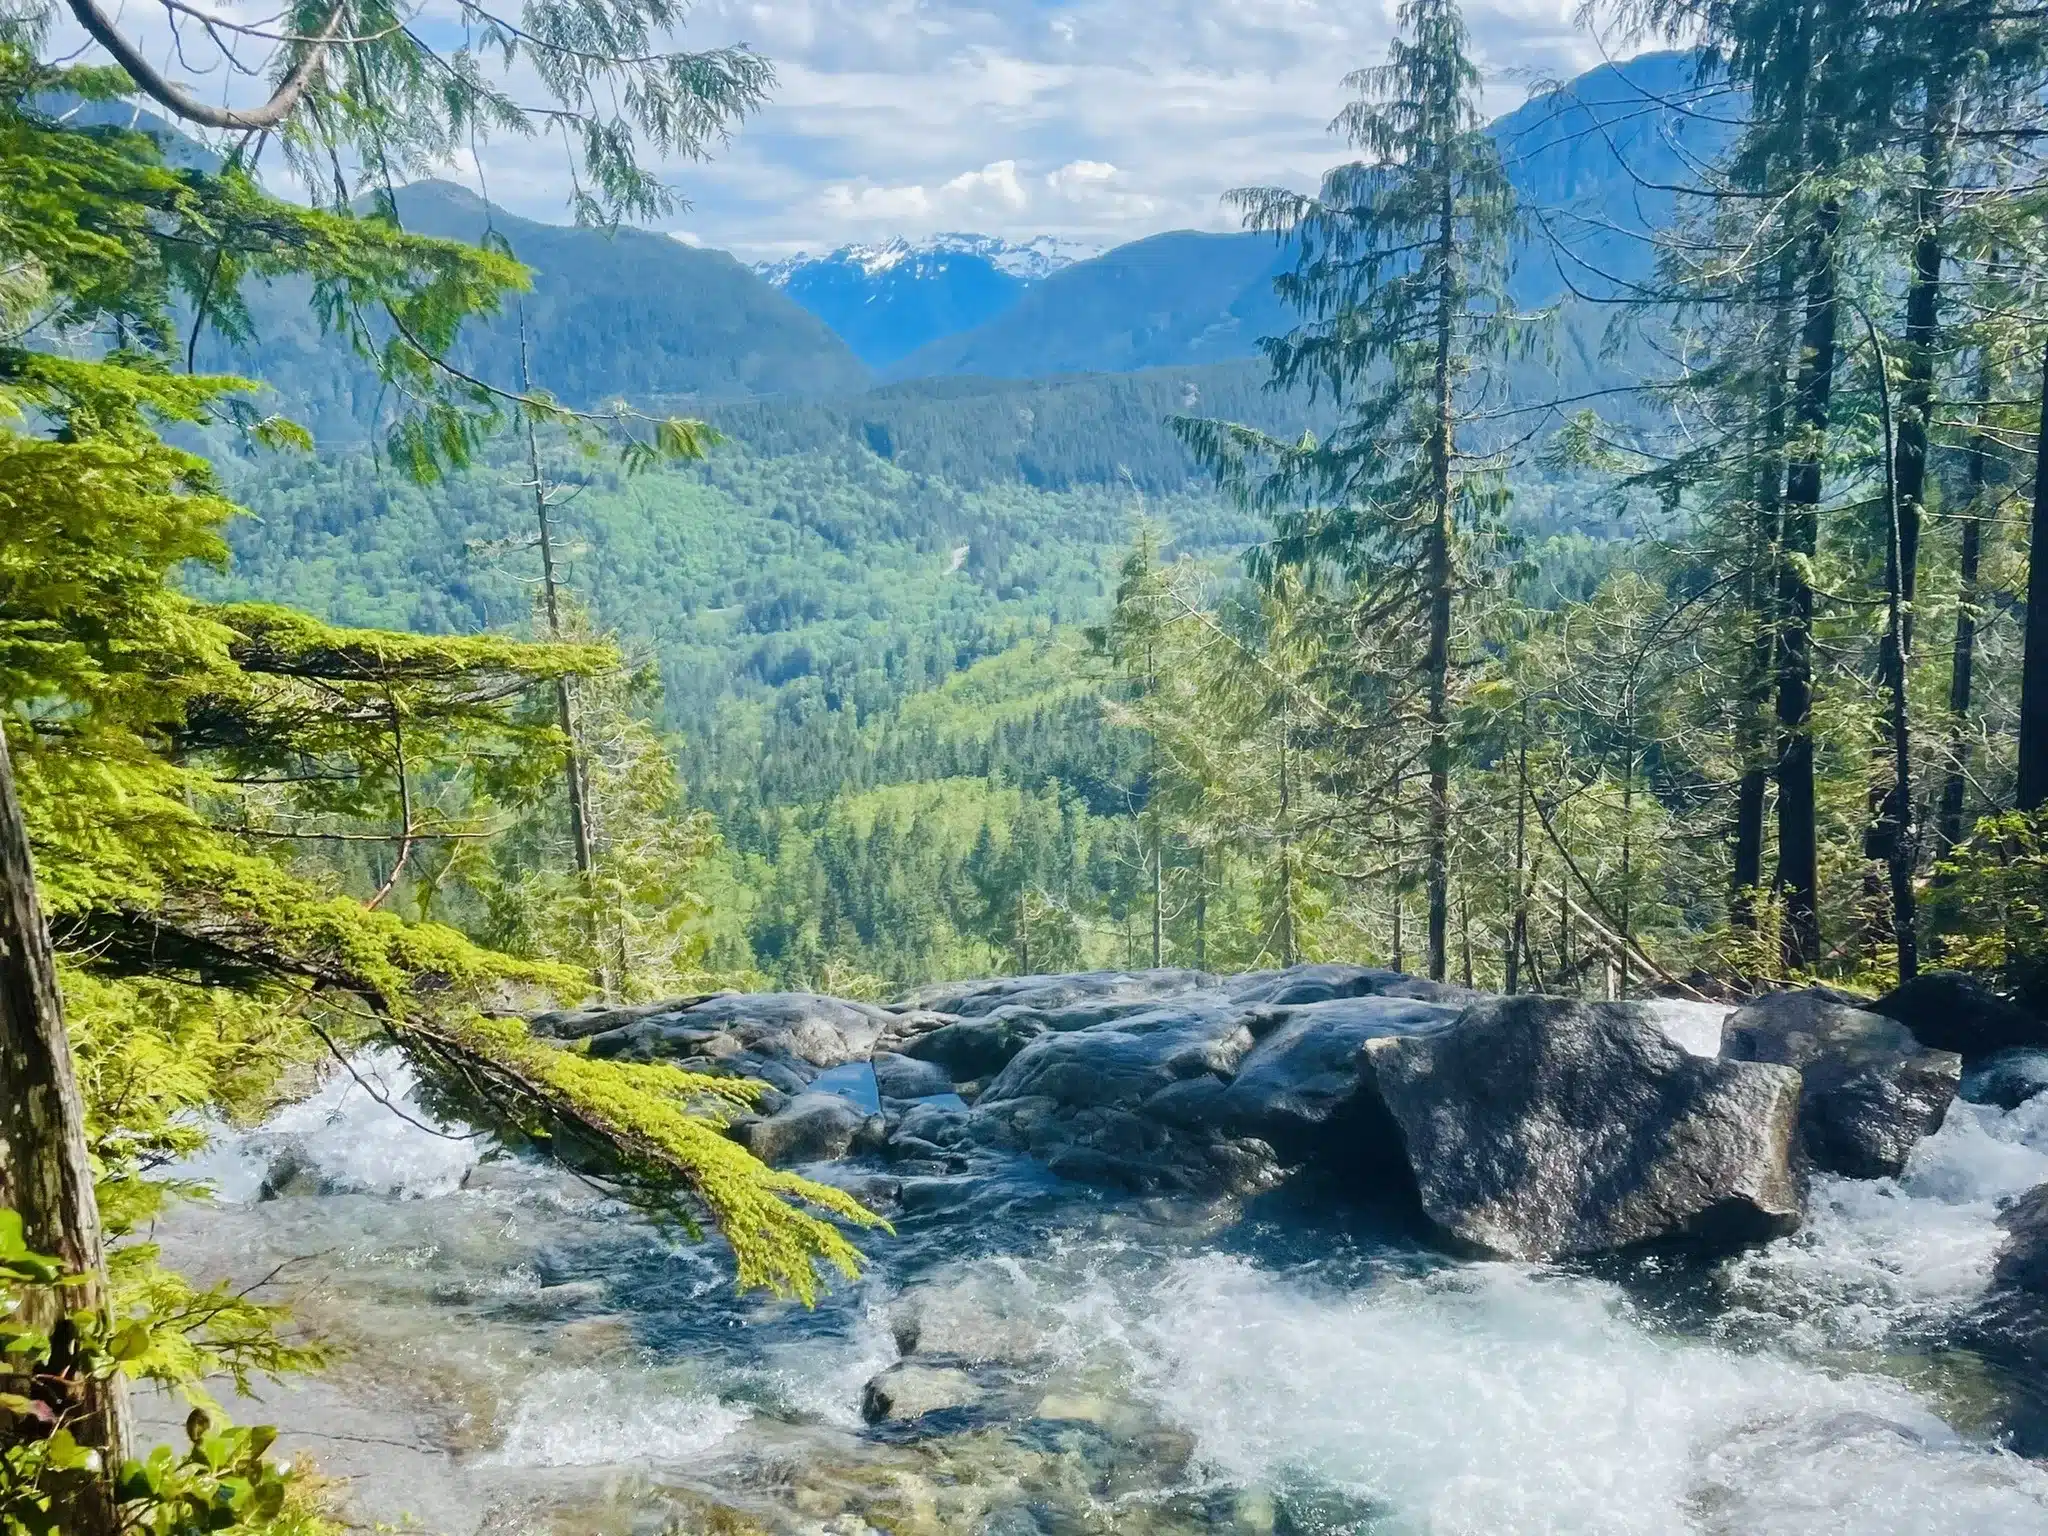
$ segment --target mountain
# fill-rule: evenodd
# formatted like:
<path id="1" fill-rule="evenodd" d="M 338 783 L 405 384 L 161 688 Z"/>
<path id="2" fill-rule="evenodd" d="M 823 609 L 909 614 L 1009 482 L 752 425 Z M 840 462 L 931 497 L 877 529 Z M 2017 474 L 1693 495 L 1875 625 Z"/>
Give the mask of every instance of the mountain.
<path id="1" fill-rule="evenodd" d="M 1664 186 L 1691 183 L 1736 133 L 1742 104 L 1722 89 L 1696 85 L 1694 55 L 1664 51 L 1601 67 L 1497 120 L 1490 128 L 1530 221 L 1517 253 L 1515 298 L 1526 305 L 1549 304 L 1573 287 L 1601 298 L 1649 276 L 1656 254 L 1646 235 L 1671 223 L 1677 200 Z M 1290 319 L 1272 293 L 1272 277 L 1293 262 L 1290 250 L 1267 235 L 1176 231 L 1140 240 L 1054 272 L 1004 311 L 972 330 L 935 339 L 884 371 L 895 379 L 967 373 L 1016 378 L 1061 372 L 1114 371 L 1202 364 L 1256 355 L 1258 337 L 1285 329 Z"/>
<path id="2" fill-rule="evenodd" d="M 824 256 L 801 255 L 755 268 L 763 278 L 834 329 L 870 367 L 884 368 L 932 340 L 975 328 L 1007 311 L 1032 284 L 1096 252 L 1096 248 L 1044 236 L 1019 245 L 982 234 L 944 234 L 915 242 L 898 238 L 882 245 L 847 245 Z"/>
<path id="3" fill-rule="evenodd" d="M 550 225 L 517 217 L 450 183 L 430 179 L 397 190 L 398 215 L 410 230 L 474 242 L 494 230 L 534 272 L 533 288 L 522 298 L 534 384 L 579 407 L 622 396 L 637 402 L 730 400 L 770 394 L 859 391 L 871 382 L 870 371 L 832 329 L 727 253 L 693 248 L 659 233 Z M 354 434 L 374 415 L 380 389 L 372 371 L 347 355 L 313 323 L 303 284 L 283 283 L 249 294 L 257 336 L 246 348 L 209 336 L 199 348 L 201 366 L 262 378 L 325 439 Z M 452 360 L 464 369 L 507 388 L 520 383 L 518 305 L 508 302 L 500 316 L 466 325 Z"/>
<path id="4" fill-rule="evenodd" d="M 887 372 L 898 378 L 967 373 L 1011 378 L 1088 371 L 1121 372 L 1160 366 L 1198 364 L 1253 355 L 1257 336 L 1275 327 L 1280 311 L 1271 291 L 1271 278 L 1285 263 L 1284 253 L 1267 237 L 1176 231 L 1133 242 L 1059 271 L 1021 296 L 1010 310 L 980 328 L 932 341 Z"/>

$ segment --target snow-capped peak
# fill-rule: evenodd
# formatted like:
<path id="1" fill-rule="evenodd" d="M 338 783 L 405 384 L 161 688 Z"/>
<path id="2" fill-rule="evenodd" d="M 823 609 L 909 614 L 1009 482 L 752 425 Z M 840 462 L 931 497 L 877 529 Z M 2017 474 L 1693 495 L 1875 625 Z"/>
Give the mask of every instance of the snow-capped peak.
<path id="1" fill-rule="evenodd" d="M 775 262 L 758 264 L 756 271 L 775 286 L 783 286 L 802 268 L 828 264 L 859 267 L 865 277 L 873 278 L 906 262 L 917 264 L 958 254 L 982 257 L 998 270 L 1028 282 L 1039 280 L 1062 268 L 1100 254 L 1100 247 L 1056 236 L 1040 236 L 1023 243 L 973 233 L 941 233 L 915 240 L 899 237 L 880 244 L 848 244 L 820 257 L 804 253 Z"/>

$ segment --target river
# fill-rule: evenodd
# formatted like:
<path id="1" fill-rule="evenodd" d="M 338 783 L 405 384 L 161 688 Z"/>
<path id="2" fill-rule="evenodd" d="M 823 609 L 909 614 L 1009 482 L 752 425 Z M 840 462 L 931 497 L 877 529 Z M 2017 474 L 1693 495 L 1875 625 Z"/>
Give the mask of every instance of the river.
<path id="1" fill-rule="evenodd" d="M 505 1155 L 413 1104 L 403 1064 L 369 1057 L 361 1068 L 419 1122 L 398 1117 L 345 1075 L 255 1132 L 226 1135 L 189 1173 L 212 1180 L 220 1198 L 181 1206 L 159 1233 L 170 1261 L 201 1278 L 260 1279 L 349 1356 L 330 1376 L 270 1391 L 236 1416 L 279 1423 L 285 1448 L 347 1479 L 358 1516 L 460 1536 L 476 1533 L 1137 1533 L 1372 1533 L 1376 1536 L 1776 1536 L 2048 1532 L 2048 1467 L 2024 1389 L 1946 1338 L 1991 1273 L 1999 1199 L 2048 1179 L 2048 1094 L 2009 1111 L 1958 1102 L 1898 1181 L 1819 1180 L 1803 1233 L 1702 1273 L 1651 1260 L 1596 1270 L 1450 1262 L 1363 1215 L 1345 1221 L 1288 1194 L 1237 1204 L 1110 1198 L 1010 1162 L 958 1177 L 885 1182 L 897 1234 L 867 1239 L 874 1267 L 813 1310 L 734 1294 L 718 1246 L 656 1231 L 570 1175 Z M 862 1389 L 911 1340 L 960 1399 L 911 1424 L 864 1425 Z M 882 1171 L 849 1165 L 835 1175 L 856 1185 Z M 166 1429 L 182 1412 L 161 1404 L 148 1417 Z"/>

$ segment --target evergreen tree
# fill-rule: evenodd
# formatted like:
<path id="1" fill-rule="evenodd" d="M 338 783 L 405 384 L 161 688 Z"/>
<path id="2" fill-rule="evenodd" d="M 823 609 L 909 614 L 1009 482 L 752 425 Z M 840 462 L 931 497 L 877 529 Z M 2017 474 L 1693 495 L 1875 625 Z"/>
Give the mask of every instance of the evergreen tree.
<path id="1" fill-rule="evenodd" d="M 1340 418 L 1326 438 L 1287 443 L 1239 425 L 1187 421 L 1183 435 L 1228 486 L 1274 518 L 1273 538 L 1256 552 L 1255 569 L 1266 578 L 1287 567 L 1345 584 L 1371 616 L 1360 628 L 1415 630 L 1416 654 L 1390 658 L 1398 684 L 1418 691 L 1425 746 L 1424 852 L 1429 975 L 1442 980 L 1448 966 L 1454 704 L 1461 649 L 1460 611 L 1480 577 L 1484 544 L 1504 506 L 1501 453 L 1472 429 L 1492 398 L 1518 325 L 1506 292 L 1508 243 L 1517 215 L 1497 147 L 1480 125 L 1477 72 L 1459 7 L 1451 0 L 1406 0 L 1387 63 L 1348 77 L 1359 96 L 1332 125 L 1368 157 L 1329 172 L 1316 196 L 1261 188 L 1234 194 L 1250 225 L 1292 241 L 1297 259 L 1275 288 L 1305 319 L 1288 335 L 1263 342 L 1275 386 L 1330 399 Z"/>

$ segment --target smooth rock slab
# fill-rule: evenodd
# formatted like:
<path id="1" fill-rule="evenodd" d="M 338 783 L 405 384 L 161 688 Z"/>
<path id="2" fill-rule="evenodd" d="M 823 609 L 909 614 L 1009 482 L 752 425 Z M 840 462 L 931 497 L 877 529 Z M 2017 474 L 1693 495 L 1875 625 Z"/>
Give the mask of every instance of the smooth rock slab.
<path id="1" fill-rule="evenodd" d="M 847 1099 L 832 1094 L 808 1093 L 799 1095 L 771 1116 L 735 1121 L 728 1134 L 764 1162 L 779 1167 L 844 1158 L 856 1148 L 880 1150 L 885 1132 L 881 1117 L 868 1115 Z"/>
<path id="2" fill-rule="evenodd" d="M 1463 1012 L 1459 1005 L 1378 995 L 1361 995 L 1274 1009 L 1252 1021 L 1260 1037 L 1231 1080 L 1202 1111 L 1232 1133 L 1263 1138 L 1288 1158 L 1339 1160 L 1344 1153 L 1329 1133 L 1333 1119 L 1342 1123 L 1358 1096 L 1366 1064 L 1363 1050 L 1370 1040 L 1448 1029 Z"/>
<path id="3" fill-rule="evenodd" d="M 1733 1014 L 1723 1030 L 1723 1055 L 1732 1060 L 1773 1063 L 1798 1069 L 1802 1075 L 1800 1130 L 1803 1152 L 1815 1168 L 1854 1178 L 1898 1177 L 1914 1145 L 1938 1129 L 1961 1084 L 1962 1060 L 1952 1052 L 1926 1049 L 1905 1025 L 1881 1014 L 1846 1005 L 1828 988 L 1768 994 Z"/>
<path id="4" fill-rule="evenodd" d="M 1800 1074 L 1785 1066 L 1704 1059 L 1682 1050 L 1631 1006 L 1520 997 L 1474 1003 L 1449 1030 L 1367 1041 L 1374 1090 L 1405 1148 L 1423 1212 L 1452 1247 L 1488 1257 L 1543 1261 L 1600 1254 L 1657 1242 L 1721 1252 L 1789 1233 L 1800 1224 L 1801 1192 L 1791 1159 L 1798 1120 Z"/>

